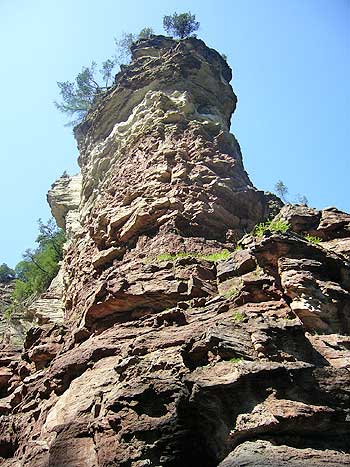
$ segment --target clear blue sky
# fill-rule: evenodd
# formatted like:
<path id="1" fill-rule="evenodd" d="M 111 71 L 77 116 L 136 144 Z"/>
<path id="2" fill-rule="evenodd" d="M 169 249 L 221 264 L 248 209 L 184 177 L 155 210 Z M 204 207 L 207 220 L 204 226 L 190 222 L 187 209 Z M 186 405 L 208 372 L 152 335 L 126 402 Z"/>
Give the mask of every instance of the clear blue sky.
<path id="1" fill-rule="evenodd" d="M 35 245 L 38 218 L 48 219 L 50 215 L 46 200 L 46 193 L 52 182 L 66 170 L 70 173 L 77 172 L 77 152 L 71 129 L 63 126 L 65 119 L 53 106 L 53 100 L 58 98 L 56 81 L 73 80 L 84 65 L 107 58 L 114 53 L 114 37 L 123 32 L 137 32 L 145 26 L 150 26 L 157 32 L 162 33 L 162 16 L 174 12 L 191 11 L 202 24 L 198 35 L 210 46 L 226 54 L 234 73 L 233 87 L 238 97 L 238 107 L 232 121 L 232 130 L 241 144 L 245 166 L 254 184 L 260 189 L 271 190 L 278 179 L 283 179 L 291 194 L 301 193 L 307 196 L 311 205 L 319 208 L 334 204 L 347 212 L 350 208 L 348 195 L 350 119 L 350 0 L 211 0 L 185 1 L 135 0 L 131 2 L 112 0 L 0 0 L 0 38 L 2 46 L 0 84 L 0 116 L 1 200 L 0 261 L 13 266 L 19 261 L 24 250 Z"/>

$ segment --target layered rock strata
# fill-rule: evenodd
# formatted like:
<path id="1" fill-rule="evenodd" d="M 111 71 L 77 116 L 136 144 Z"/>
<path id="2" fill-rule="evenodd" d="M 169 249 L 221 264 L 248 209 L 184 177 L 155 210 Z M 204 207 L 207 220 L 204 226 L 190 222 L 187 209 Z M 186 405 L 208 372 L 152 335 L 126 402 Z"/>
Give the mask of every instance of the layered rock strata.
<path id="1" fill-rule="evenodd" d="M 229 83 L 231 79 L 231 70 L 219 54 L 205 46 L 203 42 L 195 39 L 177 42 L 161 37 L 147 41 L 142 41 L 133 48 L 132 64 L 117 75 L 116 84 L 97 107 L 75 131 L 79 143 L 82 178 L 81 222 L 83 231 L 75 237 L 65 259 L 69 263 L 67 297 L 67 318 L 90 330 L 128 314 L 150 309 L 161 310 L 192 296 L 190 276 L 182 278 L 150 270 L 150 264 L 159 254 L 173 252 L 210 253 L 226 248 L 233 250 L 238 239 L 268 214 L 269 206 L 263 193 L 254 188 L 244 170 L 239 145 L 229 130 L 231 116 L 236 104 L 236 98 Z M 148 282 L 146 290 L 140 286 L 142 276 Z M 205 274 L 197 280 L 207 279 Z"/>
<path id="2" fill-rule="evenodd" d="M 174 40 L 157 36 L 134 45 L 132 63 L 117 75 L 115 85 L 75 131 L 79 142 L 82 184 L 79 206 L 54 187 L 49 199 L 61 223 L 74 211 L 75 228 L 71 229 L 62 267 L 65 311 L 64 322 L 34 327 L 28 332 L 21 359 L 13 360 L 4 352 L 2 358 L 10 371 L 2 377 L 0 408 L 0 455 L 5 466 L 54 467 L 100 467 L 273 466 L 349 466 L 350 328 L 350 269 L 348 245 L 350 216 L 333 209 L 318 211 L 301 206 L 285 206 L 277 216 L 292 226 L 286 234 L 267 230 L 261 237 L 243 235 L 271 214 L 271 206 L 277 202 L 254 188 L 244 170 L 238 144 L 229 131 L 230 117 L 237 101 L 230 86 L 231 72 L 221 56 L 196 39 Z"/>

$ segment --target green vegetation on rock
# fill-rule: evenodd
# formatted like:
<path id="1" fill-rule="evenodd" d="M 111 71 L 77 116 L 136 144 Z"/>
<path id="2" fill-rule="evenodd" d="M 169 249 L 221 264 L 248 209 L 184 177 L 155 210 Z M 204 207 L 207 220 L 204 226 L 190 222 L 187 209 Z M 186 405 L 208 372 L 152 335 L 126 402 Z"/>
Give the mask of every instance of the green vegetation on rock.
<path id="1" fill-rule="evenodd" d="M 257 237 L 261 237 L 267 232 L 280 232 L 284 233 L 286 232 L 291 228 L 290 224 L 282 220 L 273 220 L 267 222 L 256 225 L 253 231 L 253 235 Z"/>
<path id="2" fill-rule="evenodd" d="M 200 259 L 214 262 L 228 260 L 231 254 L 227 249 L 221 251 L 213 253 L 207 254 L 202 254 L 194 252 L 180 252 L 172 254 L 173 253 L 163 253 L 157 256 L 156 260 L 160 262 L 163 261 L 175 261 L 180 258 L 191 257 Z"/>
<path id="3" fill-rule="evenodd" d="M 241 362 L 243 359 L 243 357 L 236 357 L 232 358 L 228 361 L 234 364 Z"/>
<path id="4" fill-rule="evenodd" d="M 241 312 L 239 311 L 235 311 L 237 312 L 234 312 L 232 317 L 234 321 L 239 322 L 243 321 L 245 319 L 245 315 Z"/>
<path id="5" fill-rule="evenodd" d="M 305 235 L 304 239 L 305 238 L 308 242 L 315 244 L 319 244 L 322 240 L 320 237 L 309 235 Z"/>
<path id="6" fill-rule="evenodd" d="M 58 229 L 53 219 L 50 219 L 45 225 L 39 218 L 39 234 L 36 240 L 37 248 L 33 249 L 27 249 L 23 255 L 23 260 L 18 263 L 15 268 L 15 285 L 12 294 L 12 300 L 10 305 L 6 311 L 7 316 L 10 316 L 14 310 L 20 311 L 27 302 L 47 289 L 53 278 L 57 275 L 59 268 L 59 263 L 63 256 L 63 245 L 65 241 L 65 235 L 62 229 Z"/>
<path id="7" fill-rule="evenodd" d="M 171 15 L 165 15 L 163 18 L 163 28 L 168 34 L 178 38 L 183 39 L 199 29 L 200 23 L 196 21 L 196 17 L 190 12 L 177 14 L 176 12 Z"/>
<path id="8" fill-rule="evenodd" d="M 123 32 L 120 37 L 115 39 L 115 45 L 116 47 L 114 55 L 103 62 L 98 69 L 96 62 L 92 61 L 90 66 L 84 66 L 73 81 L 65 81 L 57 82 L 61 101 L 54 101 L 56 108 L 61 112 L 74 119 L 68 122 L 65 126 L 73 126 L 79 124 L 84 118 L 91 107 L 97 104 L 105 93 L 111 86 L 114 80 L 114 76 L 118 67 L 121 68 L 130 62 L 132 45 L 139 40 L 148 38 L 154 34 L 153 28 L 145 27 L 137 34 Z M 196 17 L 191 12 L 179 13 L 163 16 L 163 27 L 166 32 L 181 39 L 190 36 L 199 29 L 200 23 L 196 21 Z"/>
<path id="9" fill-rule="evenodd" d="M 225 298 L 232 298 L 238 296 L 239 293 L 239 289 L 235 287 L 232 287 L 223 294 Z"/>
<path id="10" fill-rule="evenodd" d="M 68 122 L 65 126 L 72 126 L 81 122 L 91 107 L 99 102 L 106 91 L 110 88 L 113 83 L 116 67 L 120 67 L 129 62 L 131 54 L 131 47 L 133 43 L 140 39 L 146 38 L 153 34 L 152 28 L 145 27 L 136 35 L 129 33 L 123 33 L 119 39 L 115 39 L 115 44 L 116 48 L 114 56 L 102 62 L 101 68 L 97 70 L 97 65 L 93 60 L 90 66 L 83 68 L 73 81 L 69 81 L 57 82 L 61 99 L 61 102 L 54 101 L 56 108 L 63 113 L 75 119 Z"/>

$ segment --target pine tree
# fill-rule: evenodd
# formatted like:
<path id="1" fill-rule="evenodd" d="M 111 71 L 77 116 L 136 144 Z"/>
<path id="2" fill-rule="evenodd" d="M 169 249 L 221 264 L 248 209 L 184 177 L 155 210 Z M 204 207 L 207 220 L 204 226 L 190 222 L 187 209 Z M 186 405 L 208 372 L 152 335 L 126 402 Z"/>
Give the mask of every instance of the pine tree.
<path id="1" fill-rule="evenodd" d="M 173 14 L 164 16 L 163 21 L 163 27 L 166 32 L 173 35 L 174 37 L 178 37 L 182 39 L 191 35 L 191 34 L 199 29 L 200 23 L 196 21 L 196 17 L 190 12 L 178 14 L 176 12 Z"/>

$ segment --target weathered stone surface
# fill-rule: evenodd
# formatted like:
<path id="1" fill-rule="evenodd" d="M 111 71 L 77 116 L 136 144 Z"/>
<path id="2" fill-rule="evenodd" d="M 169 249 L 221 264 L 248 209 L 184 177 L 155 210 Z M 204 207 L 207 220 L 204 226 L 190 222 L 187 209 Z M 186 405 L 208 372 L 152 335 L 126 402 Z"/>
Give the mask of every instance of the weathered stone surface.
<path id="1" fill-rule="evenodd" d="M 62 323 L 63 321 L 64 308 L 63 297 L 64 292 L 63 273 L 62 267 L 58 274 L 51 283 L 47 291 L 39 296 L 32 304 L 28 306 L 28 312 L 33 315 L 34 321 L 40 325 L 50 323 Z"/>
<path id="2" fill-rule="evenodd" d="M 59 227 L 65 229 L 69 235 L 73 232 L 79 229 L 80 224 L 79 221 L 79 214 L 78 210 L 80 202 L 80 197 L 82 178 L 80 173 L 74 176 L 69 176 L 64 174 L 53 184 L 47 195 L 47 200 L 51 208 L 53 216 L 55 217 L 56 222 Z"/>
<path id="3" fill-rule="evenodd" d="M 229 261 L 221 262 L 217 265 L 217 274 L 219 282 L 222 282 L 226 280 L 235 276 L 240 276 L 250 272 L 256 269 L 256 263 L 253 256 L 246 250 L 241 250 L 233 253 L 232 257 Z"/>
<path id="4" fill-rule="evenodd" d="M 275 218 L 281 219 L 289 223 L 293 231 L 303 235 L 307 234 L 319 238 L 322 242 L 323 247 L 344 255 L 350 258 L 350 214 L 340 211 L 336 208 L 332 207 L 319 211 L 315 209 L 300 205 L 285 205 Z"/>
<path id="5" fill-rule="evenodd" d="M 275 214 L 280 200 L 255 190 L 243 168 L 238 142 L 227 131 L 236 100 L 230 85 L 231 71 L 221 56 L 194 38 L 178 41 L 156 35 L 133 46 L 133 62 L 117 75 L 115 84 L 75 131 L 79 143 L 82 186 L 80 202 L 72 194 L 71 179 L 60 180 L 49 196 L 53 212 L 69 232 L 60 278 L 32 308 L 36 326 L 28 330 L 21 355 L 3 345 L 0 355 L 0 454 L 4 466 L 49 467 L 56 466 L 121 467 L 264 466 L 349 465 L 350 329 L 350 267 L 343 244 L 348 238 L 348 215 L 332 209 L 320 211 L 300 206 L 284 206 L 279 215 L 293 226 L 286 234 L 270 232 L 259 238 L 247 236 L 240 241 L 241 250 L 235 248 L 238 240 L 257 223 Z M 305 234 L 321 237 L 318 245 L 304 239 Z M 79 221 L 74 228 L 70 220 L 70 212 Z"/>
<path id="6" fill-rule="evenodd" d="M 294 205 L 286 204 L 281 210 L 278 214 L 277 217 L 289 223 L 294 231 L 298 233 L 307 233 L 316 230 L 318 225 L 320 221 L 321 215 L 320 211 L 303 205 Z"/>
<path id="7" fill-rule="evenodd" d="M 14 287 L 14 281 L 7 283 L 0 283 L 0 344 L 7 344 L 13 350 L 20 350 L 21 347 L 25 338 L 26 333 L 32 325 L 34 318 L 31 312 L 26 308 L 22 310 L 14 311 L 9 312 L 8 308 L 11 302 L 11 297 Z M 29 301 L 28 304 L 33 302 Z"/>
<path id="8" fill-rule="evenodd" d="M 309 466 L 316 467 L 344 467 L 349 465 L 350 459 L 348 454 L 330 450 L 298 449 L 284 445 L 280 446 L 274 444 L 268 441 L 247 441 L 232 452 L 224 461 L 219 464 L 219 467 L 305 467 Z"/>
<path id="9" fill-rule="evenodd" d="M 61 269 L 58 274 L 53 280 L 46 292 L 36 297 L 32 297 L 21 303 L 21 308 L 11 310 L 11 313 L 6 312 L 7 308 L 10 304 L 11 300 L 11 295 L 14 286 L 14 282 L 7 284 L 0 284 L 0 343 L 6 343 L 15 348 L 20 349 L 26 339 L 26 334 L 32 326 L 46 324 L 63 323 L 64 306 L 63 301 L 64 286 L 63 281 L 63 269 Z"/>

